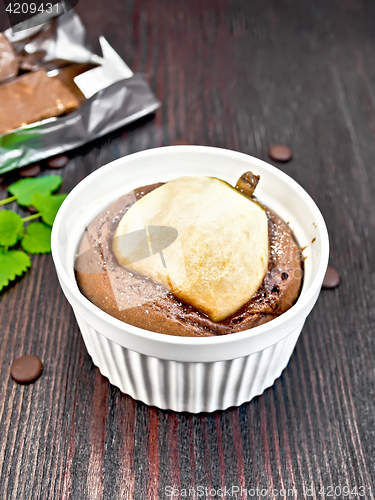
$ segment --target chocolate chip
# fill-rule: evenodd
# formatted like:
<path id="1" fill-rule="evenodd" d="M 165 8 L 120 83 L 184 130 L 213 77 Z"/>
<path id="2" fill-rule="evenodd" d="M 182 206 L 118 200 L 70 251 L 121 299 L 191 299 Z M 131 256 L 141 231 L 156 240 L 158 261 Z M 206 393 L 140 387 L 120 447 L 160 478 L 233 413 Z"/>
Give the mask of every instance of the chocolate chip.
<path id="1" fill-rule="evenodd" d="M 62 168 L 68 163 L 69 159 L 67 156 L 63 155 L 62 155 L 51 159 L 47 162 L 49 167 L 57 169 Z"/>
<path id="2" fill-rule="evenodd" d="M 283 272 L 281 275 L 282 280 L 284 280 L 288 279 L 289 275 L 287 274 L 289 273 Z"/>
<path id="3" fill-rule="evenodd" d="M 287 162 L 291 160 L 293 155 L 291 149 L 286 146 L 282 145 L 274 145 L 269 148 L 268 154 L 271 159 L 280 162 Z"/>
<path id="4" fill-rule="evenodd" d="M 14 361 L 11 367 L 11 375 L 14 380 L 19 383 L 24 384 L 28 384 L 38 379 L 41 374 L 43 370 L 43 366 L 41 360 L 37 356 L 31 355 L 26 355 L 21 357 Z"/>
<path id="5" fill-rule="evenodd" d="M 279 293 L 279 288 L 275 286 L 274 286 L 271 291 L 271 292 L 275 293 Z"/>
<path id="6" fill-rule="evenodd" d="M 328 266 L 323 282 L 323 288 L 327 288 L 330 289 L 334 288 L 338 286 L 340 282 L 340 276 L 334 267 Z"/>
<path id="7" fill-rule="evenodd" d="M 39 165 L 35 165 L 28 167 L 20 171 L 19 175 L 22 177 L 33 177 L 38 175 L 41 171 L 41 169 Z"/>

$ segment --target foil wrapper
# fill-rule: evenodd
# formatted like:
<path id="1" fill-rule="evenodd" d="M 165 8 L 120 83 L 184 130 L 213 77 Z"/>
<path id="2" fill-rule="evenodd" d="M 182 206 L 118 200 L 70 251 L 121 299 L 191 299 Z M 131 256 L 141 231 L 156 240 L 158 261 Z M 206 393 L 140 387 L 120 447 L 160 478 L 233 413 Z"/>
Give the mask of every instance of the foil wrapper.
<path id="1" fill-rule="evenodd" d="M 143 74 L 133 74 L 131 70 L 102 36 L 100 40 L 103 56 L 95 55 L 85 44 L 85 29 L 78 15 L 73 10 L 68 13 L 42 26 L 17 33 L 8 30 L 5 34 L 12 44 L 17 54 L 22 54 L 22 63 L 25 69 L 45 68 L 51 77 L 72 63 L 90 64 L 91 69 L 80 74 L 73 79 L 86 99 L 76 110 L 63 116 L 50 118 L 17 129 L 0 136 L 0 174 L 28 165 L 75 148 L 128 124 L 156 110 L 161 105 L 151 90 Z"/>

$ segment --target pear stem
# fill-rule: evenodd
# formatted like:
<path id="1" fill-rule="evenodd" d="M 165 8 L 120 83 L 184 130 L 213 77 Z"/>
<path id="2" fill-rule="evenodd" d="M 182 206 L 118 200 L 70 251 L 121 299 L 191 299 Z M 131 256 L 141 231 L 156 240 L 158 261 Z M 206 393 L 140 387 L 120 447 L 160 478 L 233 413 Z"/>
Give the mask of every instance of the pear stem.
<path id="1" fill-rule="evenodd" d="M 241 175 L 241 177 L 239 178 L 235 187 L 241 192 L 248 197 L 252 197 L 255 190 L 260 179 L 260 176 L 254 174 L 250 171 L 248 171 Z"/>

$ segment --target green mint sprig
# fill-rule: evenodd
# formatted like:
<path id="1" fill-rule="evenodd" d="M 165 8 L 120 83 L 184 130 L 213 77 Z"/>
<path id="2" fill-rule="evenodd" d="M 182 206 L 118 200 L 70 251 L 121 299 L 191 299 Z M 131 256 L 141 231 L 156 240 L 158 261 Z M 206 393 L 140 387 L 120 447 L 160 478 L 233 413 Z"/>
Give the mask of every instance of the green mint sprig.
<path id="1" fill-rule="evenodd" d="M 56 174 L 47 176 L 36 178 L 28 178 L 19 180 L 8 187 L 9 193 L 14 195 L 4 200 L 0 201 L 0 205 L 4 205 L 9 203 L 15 201 L 21 206 L 28 206 L 32 205 L 32 196 L 37 193 L 46 196 L 59 189 L 62 183 L 62 178 Z"/>
<path id="2" fill-rule="evenodd" d="M 0 291 L 18 276 L 22 275 L 31 265 L 29 254 L 51 253 L 51 232 L 53 223 L 58 210 L 67 195 L 63 194 L 52 195 L 61 186 L 62 180 L 60 176 L 51 175 L 46 177 L 22 179 L 9 186 L 8 191 L 12 196 L 0 202 L 0 206 L 15 201 L 21 206 L 32 206 L 39 212 L 23 218 L 16 212 L 5 209 L 0 210 Z M 37 218 L 41 218 L 43 222 L 30 222 L 30 221 Z M 25 221 L 29 223 L 25 228 Z"/>

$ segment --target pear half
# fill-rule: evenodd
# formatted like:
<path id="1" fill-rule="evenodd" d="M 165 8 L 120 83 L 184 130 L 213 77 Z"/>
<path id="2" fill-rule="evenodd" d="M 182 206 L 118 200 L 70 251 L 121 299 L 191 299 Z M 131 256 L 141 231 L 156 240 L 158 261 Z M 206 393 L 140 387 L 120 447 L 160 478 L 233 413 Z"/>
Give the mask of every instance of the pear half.
<path id="1" fill-rule="evenodd" d="M 268 225 L 266 213 L 262 207 L 222 180 L 210 177 L 180 177 L 161 186 L 141 198 L 125 213 L 118 226 L 113 242 L 113 251 L 120 265 L 130 270 L 147 276 L 157 283 L 164 285 L 180 300 L 195 307 L 214 321 L 224 320 L 244 305 L 254 294 L 260 286 L 268 267 Z"/>

